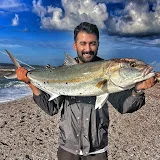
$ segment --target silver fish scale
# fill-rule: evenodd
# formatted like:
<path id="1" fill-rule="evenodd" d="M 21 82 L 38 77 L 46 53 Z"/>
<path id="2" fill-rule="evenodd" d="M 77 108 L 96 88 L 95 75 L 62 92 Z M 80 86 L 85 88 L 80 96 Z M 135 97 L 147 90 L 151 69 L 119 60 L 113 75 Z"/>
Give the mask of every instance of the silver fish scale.
<path id="1" fill-rule="evenodd" d="M 35 70 L 28 72 L 28 76 L 37 87 L 38 87 L 38 83 L 43 89 L 43 87 L 46 89 L 51 90 L 56 93 L 65 95 L 69 95 L 71 94 L 75 96 L 80 95 L 84 96 L 83 95 L 87 96 L 92 95 L 99 95 L 105 93 L 101 88 L 96 87 L 97 83 L 104 80 L 104 78 L 103 78 L 105 74 L 104 69 L 104 64 L 97 62 L 96 65 L 94 63 L 90 63 L 82 65 L 68 66 L 61 67 L 54 69 L 47 69 L 43 71 L 41 70 Z M 35 81 L 37 82 L 35 84 L 34 80 Z"/>

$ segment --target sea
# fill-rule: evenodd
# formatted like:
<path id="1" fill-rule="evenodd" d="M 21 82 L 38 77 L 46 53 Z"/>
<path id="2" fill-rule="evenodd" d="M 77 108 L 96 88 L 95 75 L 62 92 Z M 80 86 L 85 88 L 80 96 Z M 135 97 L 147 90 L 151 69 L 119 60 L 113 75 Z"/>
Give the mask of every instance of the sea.
<path id="1" fill-rule="evenodd" d="M 7 79 L 0 75 L 0 103 L 3 103 L 19 99 L 29 96 L 30 96 L 34 93 L 32 93 L 30 88 L 25 83 L 20 81 L 17 79 Z M 4 69 L 13 70 L 11 69 L 15 70 L 14 65 L 12 64 L 4 63 L 0 63 L 0 69 Z M 36 68 L 41 68 L 45 66 L 43 66 L 33 65 L 35 69 Z M 30 68 L 26 66 L 25 66 L 28 70 Z M 24 67 L 23 64 L 22 66 Z"/>
<path id="2" fill-rule="evenodd" d="M 11 101 L 22 98 L 27 96 L 32 95 L 32 93 L 29 87 L 24 83 L 17 80 L 9 80 L 5 78 L 0 78 L 0 103 L 8 102 Z"/>

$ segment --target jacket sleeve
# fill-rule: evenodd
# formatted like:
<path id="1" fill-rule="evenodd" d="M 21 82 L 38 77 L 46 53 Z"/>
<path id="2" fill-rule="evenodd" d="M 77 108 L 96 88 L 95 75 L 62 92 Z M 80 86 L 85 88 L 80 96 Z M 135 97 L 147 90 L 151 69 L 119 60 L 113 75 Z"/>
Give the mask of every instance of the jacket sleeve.
<path id="1" fill-rule="evenodd" d="M 53 100 L 49 101 L 48 101 L 50 97 L 50 95 L 42 91 L 41 90 L 41 94 L 38 96 L 37 96 L 33 94 L 33 98 L 36 104 L 44 111 L 48 114 L 52 116 L 56 114 L 57 114 L 60 109 L 63 102 L 64 98 L 63 96 L 60 96 Z"/>
<path id="2" fill-rule="evenodd" d="M 128 90 L 116 93 L 113 93 L 109 95 L 108 100 L 113 106 L 116 110 L 117 110 L 122 114 L 127 113 L 131 113 L 138 110 L 139 109 L 145 104 L 145 96 L 144 92 L 138 93 L 136 95 L 132 95 L 132 93 L 133 89 L 129 89 L 131 90 Z"/>

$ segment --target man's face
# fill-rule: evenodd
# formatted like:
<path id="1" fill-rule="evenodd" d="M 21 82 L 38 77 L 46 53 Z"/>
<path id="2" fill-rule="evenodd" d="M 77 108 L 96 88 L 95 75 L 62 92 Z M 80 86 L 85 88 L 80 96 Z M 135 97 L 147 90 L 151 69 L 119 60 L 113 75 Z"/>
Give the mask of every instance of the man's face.
<path id="1" fill-rule="evenodd" d="M 85 32 L 82 31 L 78 33 L 76 41 L 74 44 L 74 48 L 77 52 L 79 61 L 79 63 L 84 63 L 93 61 L 95 57 L 97 54 L 99 43 L 97 39 L 97 36 L 94 34 L 89 34 Z"/>

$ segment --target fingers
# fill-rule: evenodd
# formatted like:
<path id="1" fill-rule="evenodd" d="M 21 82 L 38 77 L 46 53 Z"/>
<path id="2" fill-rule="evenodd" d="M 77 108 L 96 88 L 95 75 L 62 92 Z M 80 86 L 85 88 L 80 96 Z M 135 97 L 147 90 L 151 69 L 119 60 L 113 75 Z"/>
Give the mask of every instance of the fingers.
<path id="1" fill-rule="evenodd" d="M 148 79 L 144 81 L 143 80 L 144 89 L 150 88 L 151 87 L 155 85 L 156 81 L 155 82 L 155 77 L 152 77 Z"/>
<path id="2" fill-rule="evenodd" d="M 155 77 L 152 77 L 144 81 L 137 83 L 135 87 L 137 91 L 138 90 L 144 90 L 150 88 L 156 84 Z"/>
<path id="3" fill-rule="evenodd" d="M 16 70 L 16 72 L 18 80 L 22 81 L 26 83 L 30 83 L 30 81 L 28 77 L 27 76 L 28 70 L 24 68 L 20 67 Z"/>
<path id="4" fill-rule="evenodd" d="M 22 76 L 22 75 L 26 75 L 28 71 L 27 70 L 27 69 L 20 67 L 16 70 L 17 75 Z"/>

